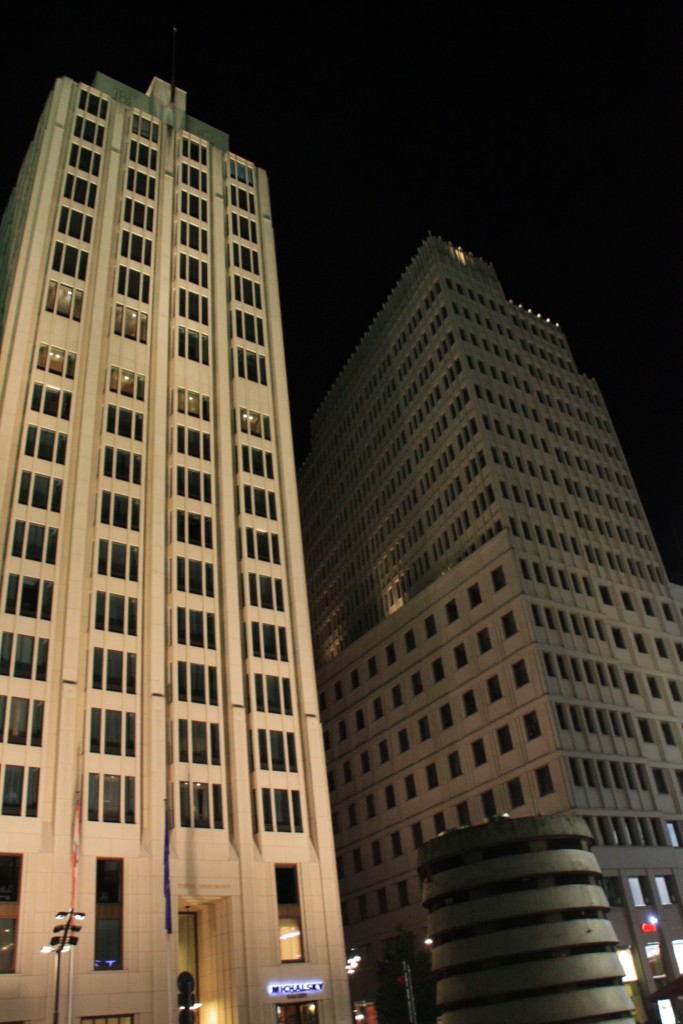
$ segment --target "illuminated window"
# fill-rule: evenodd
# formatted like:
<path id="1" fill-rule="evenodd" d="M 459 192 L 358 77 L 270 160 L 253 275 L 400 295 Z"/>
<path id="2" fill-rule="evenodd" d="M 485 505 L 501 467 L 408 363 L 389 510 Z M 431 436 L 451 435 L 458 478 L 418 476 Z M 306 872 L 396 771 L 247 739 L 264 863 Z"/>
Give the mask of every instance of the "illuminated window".
<path id="1" fill-rule="evenodd" d="M 303 947 L 301 929 L 301 918 L 298 895 L 298 888 L 296 868 L 292 866 L 276 866 L 275 870 L 278 907 L 280 954 L 280 961 L 284 963 L 303 961 Z"/>
<path id="2" fill-rule="evenodd" d="M 319 1018 L 317 1006 L 317 1002 L 306 1002 L 302 1003 L 280 1004 L 276 1005 L 276 1020 L 277 1024 L 318 1024 Z"/>
<path id="3" fill-rule="evenodd" d="M 17 924 L 19 913 L 19 903 L 21 868 L 21 856 L 3 855 L 0 858 L 0 933 L 1 937 L 0 948 L 0 974 L 13 973 L 15 965 L 15 957 Z"/>
<path id="4" fill-rule="evenodd" d="M 667 976 L 665 971 L 661 954 L 660 942 L 645 943 L 645 951 L 652 978 L 660 982 L 665 981 Z"/>

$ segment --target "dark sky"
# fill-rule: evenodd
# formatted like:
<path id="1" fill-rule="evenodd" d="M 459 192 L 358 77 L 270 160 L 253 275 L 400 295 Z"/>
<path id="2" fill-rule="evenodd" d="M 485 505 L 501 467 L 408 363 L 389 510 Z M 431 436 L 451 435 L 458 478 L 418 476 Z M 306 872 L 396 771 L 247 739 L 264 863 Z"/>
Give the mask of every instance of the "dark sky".
<path id="1" fill-rule="evenodd" d="M 53 79 L 62 74 L 88 83 L 98 69 L 144 92 L 153 76 L 171 77 L 171 27 L 178 26 L 177 84 L 187 90 L 190 113 L 230 133 L 235 151 L 267 168 L 271 184 L 297 456 L 306 454 L 311 415 L 424 236 L 431 231 L 494 263 L 507 296 L 563 325 L 580 369 L 599 380 L 671 576 L 683 583 L 683 483 L 681 470 L 682 192 L 681 120 L 683 91 L 680 50 L 683 22 L 678 4 L 654 3 L 639 20 L 627 20 L 624 5 L 567 3 L 504 5 L 482 3 L 414 6 L 403 16 L 387 5 L 306 9 L 286 4 L 276 16 L 258 4 L 230 4 L 209 16 L 202 4 L 191 22 L 186 3 L 177 19 L 171 6 L 125 19 L 125 7 L 113 8 L 75 5 L 39 14 L 27 7 L 13 38 L 6 34 L 2 70 L 6 140 L 0 187 L 5 199 Z"/>

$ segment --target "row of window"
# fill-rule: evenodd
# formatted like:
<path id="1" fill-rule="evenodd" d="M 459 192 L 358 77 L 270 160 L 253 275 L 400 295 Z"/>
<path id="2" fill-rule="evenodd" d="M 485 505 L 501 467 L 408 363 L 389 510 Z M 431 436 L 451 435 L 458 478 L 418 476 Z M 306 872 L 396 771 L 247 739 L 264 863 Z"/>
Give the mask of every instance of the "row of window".
<path id="1" fill-rule="evenodd" d="M 189 699 L 192 703 L 218 705 L 217 671 L 215 666 L 206 666 L 201 664 L 181 662 L 177 662 L 177 688 L 178 700 L 186 703 Z"/>
<path id="2" fill-rule="evenodd" d="M 188 164 L 180 163 L 180 179 L 183 185 L 189 185 L 190 188 L 197 188 L 198 191 L 207 191 L 207 175 L 206 171 L 201 171 L 198 167 L 194 167 Z"/>
<path id="3" fill-rule="evenodd" d="M 97 591 L 95 597 L 95 612 L 94 621 L 95 629 L 127 634 L 133 636 L 137 636 L 137 615 L 138 603 L 137 598 Z"/>
<path id="4" fill-rule="evenodd" d="M 144 415 L 140 412 L 133 413 L 130 409 L 109 404 L 107 408 L 106 419 L 106 431 L 127 438 L 133 438 L 137 441 L 143 441 Z"/>
<path id="5" fill-rule="evenodd" d="M 108 525 L 112 525 L 138 532 L 140 528 L 140 499 L 103 490 L 101 494 L 101 504 L 100 523 Z"/>
<path id="6" fill-rule="evenodd" d="M 137 667 L 136 654 L 132 652 L 123 652 L 119 650 L 94 647 L 92 658 L 92 688 L 97 689 L 105 689 L 112 692 L 123 693 L 132 694 L 136 694 L 136 671 Z"/>
<path id="7" fill-rule="evenodd" d="M 183 467 L 176 467 L 176 492 L 178 496 L 185 497 L 208 503 L 212 502 L 211 475 L 206 473 L 202 474 L 198 471 L 190 469 L 187 470 Z"/>
<path id="8" fill-rule="evenodd" d="M 177 628 L 176 633 L 176 642 L 183 645 L 188 644 L 194 647 L 206 647 L 214 651 L 216 645 L 215 624 L 215 617 L 214 613 L 194 609 L 176 608 L 176 615 Z"/>
<path id="9" fill-rule="evenodd" d="M 138 262 L 147 266 L 151 266 L 152 244 L 151 239 L 147 239 L 140 235 L 124 230 L 121 234 L 120 254 L 121 256 L 134 262 Z"/>
<path id="10" fill-rule="evenodd" d="M 502 566 L 496 566 L 490 574 L 493 593 L 503 589 L 508 583 Z M 483 602 L 480 584 L 476 583 L 467 588 L 468 606 L 473 609 Z M 423 621 L 424 639 L 428 640 L 438 634 L 436 616 L 431 612 Z M 458 620 L 460 616 L 456 599 L 451 597 L 445 605 L 446 620 L 448 625 Z M 405 653 L 409 654 L 416 649 L 418 640 L 414 628 L 409 628 L 403 636 Z M 513 635 L 517 631 L 513 612 L 508 614 L 502 624 L 505 637 Z M 396 644 L 392 642 L 385 647 L 384 655 L 387 667 L 397 662 Z M 371 655 L 367 662 L 367 678 L 371 679 L 378 674 L 377 656 Z M 351 691 L 357 689 L 361 683 L 359 669 L 353 669 L 350 674 Z M 343 681 L 339 680 L 334 685 L 334 701 L 341 700 L 344 692 Z M 325 707 L 324 695 L 321 695 L 321 709 Z"/>
<path id="11" fill-rule="evenodd" d="M 274 479 L 273 464 L 273 456 L 271 452 L 264 452 L 262 449 L 241 445 L 242 463 L 242 471 L 271 479 Z"/>
<path id="12" fill-rule="evenodd" d="M 244 531 L 244 553 L 240 550 L 239 555 L 240 559 L 244 555 L 249 558 L 280 564 L 280 557 L 279 538 L 277 534 L 273 534 L 247 527 Z M 241 539 L 241 532 L 237 535 Z"/>
<path id="13" fill-rule="evenodd" d="M 97 556 L 97 572 L 103 575 L 110 575 L 120 580 L 131 580 L 137 583 L 138 567 L 138 549 L 131 545 L 119 544 L 115 541 L 100 541 Z"/>
<path id="14" fill-rule="evenodd" d="M 385 886 L 379 888 L 375 893 L 376 907 L 376 914 L 381 915 L 389 912 L 394 909 L 408 906 L 410 901 L 408 884 L 407 880 L 400 880 L 390 889 Z M 374 915 L 368 904 L 368 894 L 361 894 L 358 898 L 358 920 L 363 921 Z M 348 900 L 341 903 L 343 924 L 348 926 L 350 922 L 350 904 Z M 395 905 L 389 894 L 395 889 L 396 899 Z"/>
<path id="15" fill-rule="evenodd" d="M 256 734 L 258 745 L 254 747 L 253 761 L 263 770 L 298 772 L 295 734 L 291 732 L 284 733 L 280 730 L 272 730 L 259 729 Z"/>
<path id="16" fill-rule="evenodd" d="M 206 260 L 202 260 L 182 252 L 178 255 L 178 275 L 181 280 L 186 280 L 193 284 L 200 285 L 206 289 L 208 286 L 208 264 Z M 190 319 L 198 319 L 195 317 L 190 317 Z"/>
<path id="17" fill-rule="evenodd" d="M 49 509 L 54 512 L 61 512 L 62 485 L 63 481 L 59 478 L 52 478 L 41 474 L 22 471 L 17 500 L 19 504 L 30 505 L 36 508 Z"/>
<path id="18" fill-rule="evenodd" d="M 178 327 L 177 355 L 195 362 L 200 362 L 204 365 L 209 365 L 209 337 L 205 334 L 201 334 L 197 331 L 183 327 Z"/>
<path id="19" fill-rule="evenodd" d="M 193 391 L 187 391 L 183 388 L 177 388 L 177 411 L 180 413 L 186 413 L 190 416 L 200 418 L 206 421 L 210 421 L 210 398 Z"/>
<path id="20" fill-rule="evenodd" d="M 115 449 L 108 446 L 104 448 L 103 469 L 103 476 L 110 478 L 140 484 L 142 473 L 142 456 L 123 449 Z"/>
<path id="21" fill-rule="evenodd" d="M 243 269 L 258 276 L 260 274 L 259 263 L 259 255 L 257 251 L 233 241 L 232 246 L 232 264 L 236 267 Z"/>
<path id="22" fill-rule="evenodd" d="M 208 326 L 209 322 L 209 309 L 208 298 L 195 292 L 182 288 L 177 288 L 177 294 L 178 302 L 177 309 L 179 317 L 184 317 L 193 322 Z"/>
<path id="23" fill-rule="evenodd" d="M 113 330 L 116 335 L 125 337 L 143 344 L 147 344 L 148 330 L 148 314 L 117 302 L 114 311 L 114 317 Z"/>
<path id="24" fill-rule="evenodd" d="M 264 356 L 258 355 L 254 352 L 248 351 L 238 348 L 237 351 L 237 372 L 239 377 L 245 379 L 267 386 L 266 360 Z M 232 363 L 232 350 L 231 352 L 231 365 Z M 231 372 L 234 372 L 231 366 Z"/>
<path id="25" fill-rule="evenodd" d="M 47 461 L 54 461 L 58 464 L 64 464 L 66 455 L 67 435 L 62 433 L 57 433 L 52 430 L 42 428 L 39 430 L 35 425 L 28 425 L 26 434 L 25 455 L 38 458 Z"/>
<path id="26" fill-rule="evenodd" d="M 2 797 L 1 814 L 11 816 L 37 817 L 38 808 L 40 769 L 36 767 L 28 767 L 6 764 L 2 765 Z"/>
<path id="27" fill-rule="evenodd" d="M 134 757 L 136 752 L 136 717 L 134 713 L 107 709 L 91 708 L 90 717 L 90 752 L 96 754 L 102 753 L 108 755 Z"/>
<path id="28" fill-rule="evenodd" d="M 149 146 L 144 143 L 131 140 L 129 147 L 129 161 L 133 163 L 138 163 L 145 167 L 149 167 L 152 170 L 156 170 L 157 164 L 157 152 L 155 148 Z"/>
<path id="29" fill-rule="evenodd" d="M 260 575 L 249 573 L 248 578 L 249 603 L 253 606 L 269 609 L 276 609 L 284 612 L 284 604 L 282 580 Z"/>
<path id="30" fill-rule="evenodd" d="M 206 224 L 208 220 L 208 208 L 206 199 L 200 197 L 186 191 L 182 190 L 179 197 L 179 204 L 180 212 L 185 215 L 201 221 Z"/>
<path id="31" fill-rule="evenodd" d="M 117 285 L 117 290 L 118 294 L 133 300 L 149 303 L 150 283 L 150 275 L 142 272 L 132 267 L 119 266 Z"/>
<path id="32" fill-rule="evenodd" d="M 124 222 L 146 230 L 152 232 L 154 224 L 154 210 L 152 206 L 133 199 L 127 196 L 124 200 L 124 213 L 123 218 Z"/>
<path id="33" fill-rule="evenodd" d="M 254 193 L 230 184 L 230 201 L 233 206 L 237 206 L 240 209 L 255 215 L 255 200 Z"/>
<path id="34" fill-rule="evenodd" d="M 659 817 L 586 816 L 597 845 L 614 846 L 657 846 L 664 847 L 668 844 L 674 847 L 683 846 L 683 823 L 677 820 L 671 821 L 664 821 Z"/>
<path id="35" fill-rule="evenodd" d="M 151 200 L 155 200 L 155 185 L 156 181 L 155 176 L 130 167 L 127 172 L 126 181 L 126 187 L 129 191 L 134 192 L 143 198 L 147 198 Z"/>
<path id="36" fill-rule="evenodd" d="M 277 627 L 271 624 L 251 622 L 251 654 L 255 657 L 262 657 L 268 660 L 278 660 L 288 662 L 288 652 L 286 628 L 282 626 Z"/>
<path id="37" fill-rule="evenodd" d="M 303 832 L 303 825 L 300 794 L 298 790 L 292 790 L 261 788 L 261 805 L 263 830 L 267 832 Z M 256 827 L 256 815 L 255 817 L 255 830 L 259 831 Z"/>
<path id="38" fill-rule="evenodd" d="M 99 971 L 119 971 L 123 969 L 123 888 L 124 860 L 98 858 L 95 865 L 94 950 L 94 970 Z M 0 890 L 3 912 L 3 943 L 0 949 L 0 974 L 8 974 L 17 970 L 14 953 L 17 947 L 17 926 L 22 885 L 23 856 L 3 853 L 0 857 Z M 296 866 L 275 866 L 275 885 L 281 941 L 280 957 L 283 963 L 304 959 Z M 190 800 L 187 781 L 180 784 L 180 819 L 187 824 L 194 818 L 195 827 L 209 827 L 212 811 L 214 827 L 221 828 L 223 820 L 220 785 L 211 786 L 212 808 L 209 807 L 209 788 L 205 782 L 193 787 L 198 796 Z M 104 776 L 104 783 L 95 774 L 89 778 L 89 803 L 94 815 L 90 820 L 114 820 L 103 816 L 115 814 L 117 795 L 121 798 L 121 779 L 113 775 Z M 133 1024 L 133 1015 L 123 1015 L 81 1018 L 84 1024 Z M 134 805 L 126 803 L 134 797 L 133 779 L 126 778 L 124 782 L 124 817 L 131 822 L 134 818 Z M 180 913 L 180 919 L 189 918 L 195 915 Z"/>
<path id="39" fill-rule="evenodd" d="M 0 675 L 12 675 L 18 678 L 33 678 L 44 682 L 46 678 L 49 643 L 49 639 L 3 632 L 0 644 Z"/>
<path id="40" fill-rule="evenodd" d="M 73 143 L 70 149 L 69 156 L 69 166 L 81 171 L 85 174 L 97 177 L 99 174 L 101 155 L 94 152 L 86 146 Z"/>
<path id="41" fill-rule="evenodd" d="M 181 827 L 210 828 L 223 829 L 223 822 L 222 790 L 219 784 L 209 784 L 205 782 L 194 782 L 180 781 L 179 786 L 179 823 Z"/>
<path id="42" fill-rule="evenodd" d="M 39 748 L 42 744 L 44 712 L 44 701 L 17 697 L 9 698 L 0 694 L 0 743 L 5 742 L 9 744 L 30 745 Z"/>
<path id="43" fill-rule="evenodd" d="M 256 222 L 233 212 L 231 215 L 231 225 L 232 235 L 253 243 L 258 244 Z"/>
<path id="44" fill-rule="evenodd" d="M 178 761 L 183 762 L 190 762 L 200 764 L 208 764 L 210 755 L 210 764 L 215 765 L 220 765 L 220 748 L 219 725 L 214 723 L 208 724 L 204 721 L 188 721 L 182 718 L 178 723 Z M 207 732 L 208 731 L 209 742 L 207 745 Z M 191 739 L 191 758 L 190 755 L 190 737 Z"/>
<path id="45" fill-rule="evenodd" d="M 180 244 L 196 251 L 200 251 L 205 254 L 208 252 L 208 234 L 206 229 L 182 220 L 179 225 L 180 231 Z"/>
<path id="46" fill-rule="evenodd" d="M 231 277 L 234 293 L 234 298 L 246 305 L 253 306 L 258 309 L 262 309 L 261 294 L 261 287 L 259 283 L 235 274 Z M 236 313 L 236 322 L 237 332 L 240 337 L 244 337 L 248 340 L 255 340 L 247 333 L 241 334 L 242 319 Z M 245 332 L 250 332 L 251 328 L 247 326 L 247 318 L 249 314 L 244 313 L 244 326 Z M 259 339 L 259 333 L 262 338 L 262 327 L 259 332 L 258 323 L 256 339 L 260 345 L 264 342 Z"/>
<path id="47" fill-rule="evenodd" d="M 253 681 L 251 685 L 248 677 L 246 681 L 246 704 L 248 713 L 252 710 L 274 714 L 284 714 L 289 716 L 293 715 L 291 687 L 290 681 L 288 677 L 281 678 L 275 675 L 256 673 L 253 677 Z"/>
<path id="48" fill-rule="evenodd" d="M 203 546 L 209 549 L 213 549 L 213 536 L 212 519 L 208 517 L 203 517 L 198 514 L 177 510 L 176 515 L 176 537 L 179 542 L 186 542 L 191 545 Z"/>
<path id="49" fill-rule="evenodd" d="M 521 659 L 510 666 L 513 680 L 517 689 L 530 682 L 525 660 Z M 502 689 L 499 675 L 493 675 L 486 680 L 488 699 L 491 704 L 502 698 Z M 477 697 L 474 690 L 470 689 L 462 695 L 463 711 L 465 717 L 475 714 L 478 710 Z M 393 686 L 391 691 L 392 705 L 395 710 L 404 705 L 404 693 L 401 681 Z M 424 692 L 422 673 L 418 670 L 411 675 L 411 691 L 415 698 Z M 431 663 L 434 684 L 446 678 L 442 660 L 438 658 Z M 385 708 L 382 695 L 373 699 L 372 706 L 374 720 L 378 720 L 385 716 Z M 356 732 L 366 728 L 366 714 L 364 708 L 358 708 L 355 712 L 354 722 Z M 452 724 L 453 717 L 450 705 L 446 704 L 440 710 L 442 728 L 448 728 L 447 723 Z M 337 724 L 339 742 L 344 742 L 349 738 L 346 719 L 341 719 Z M 410 749 L 407 729 L 402 729 L 398 734 L 400 753 Z M 326 750 L 330 748 L 331 733 L 327 729 L 325 733 Z M 338 681 L 335 685 L 335 698 L 337 691 Z"/>
<path id="50" fill-rule="evenodd" d="M 179 557 L 176 560 L 176 582 L 177 590 L 212 597 L 214 596 L 214 573 L 212 564 Z"/>
<path id="51" fill-rule="evenodd" d="M 277 521 L 276 498 L 275 492 L 267 491 L 263 489 L 249 485 L 245 485 L 243 489 L 244 501 L 244 512 L 264 518 L 268 518 Z M 238 505 L 237 511 L 239 514 L 239 491 L 237 491 Z"/>
<path id="52" fill-rule="evenodd" d="M 76 354 L 72 352 L 65 352 L 65 350 L 52 346 L 41 344 L 38 348 L 38 354 L 36 364 L 36 368 L 61 376 L 65 376 L 69 379 L 73 379 L 75 371 Z"/>
<path id="53" fill-rule="evenodd" d="M 556 712 L 558 722 L 563 730 L 568 730 L 572 727 L 577 732 L 584 732 L 592 734 L 599 732 L 605 736 L 625 737 L 633 740 L 634 734 L 631 714 L 621 713 L 577 705 L 556 704 Z M 636 718 L 641 740 L 645 743 L 654 743 L 658 720 L 647 718 Z M 677 741 L 673 723 L 669 720 L 661 720 L 659 724 L 665 746 L 677 746 Z"/>
<path id="54" fill-rule="evenodd" d="M 179 454 L 185 454 L 208 461 L 211 459 L 211 446 L 210 435 L 207 433 L 202 433 L 198 430 L 178 425 L 176 435 L 176 449 Z"/>
<path id="55" fill-rule="evenodd" d="M 64 190 L 63 194 L 65 198 L 84 206 L 93 209 L 95 205 L 97 193 L 97 185 L 93 182 L 89 182 L 85 179 L 77 175 L 71 173 L 67 173 L 65 180 Z"/>
<path id="56" fill-rule="evenodd" d="M 16 574 L 9 574 L 6 593 L 5 612 L 9 614 L 43 619 L 49 621 L 52 613 L 53 582 L 27 576 L 21 577 Z"/>
<path id="57" fill-rule="evenodd" d="M 135 777 L 110 774 L 88 773 L 88 820 L 115 823 L 135 824 Z"/>
<path id="58" fill-rule="evenodd" d="M 570 759 L 570 768 L 574 786 L 594 788 L 599 784 L 606 789 L 629 790 L 633 792 L 640 790 L 650 792 L 648 781 L 648 771 L 644 764 L 632 761 L 614 762 L 603 760 L 575 759 Z M 671 794 L 670 780 L 672 771 L 659 767 L 650 767 L 654 786 L 654 791 L 658 794 L 666 796 Z M 679 795 L 683 795 L 683 772 L 676 771 L 673 777 L 676 778 Z"/>
<path id="59" fill-rule="evenodd" d="M 240 408 L 239 413 L 239 426 L 242 432 L 250 434 L 252 436 L 263 437 L 268 440 L 271 440 L 270 417 L 258 411 L 244 408 Z M 237 430 L 236 423 L 237 411 L 233 410 L 233 430 Z"/>
<path id="60" fill-rule="evenodd" d="M 88 260 L 88 253 L 68 244 L 55 242 L 52 264 L 52 270 L 57 273 L 62 273 L 70 277 L 77 278 L 82 281 L 86 279 Z"/>

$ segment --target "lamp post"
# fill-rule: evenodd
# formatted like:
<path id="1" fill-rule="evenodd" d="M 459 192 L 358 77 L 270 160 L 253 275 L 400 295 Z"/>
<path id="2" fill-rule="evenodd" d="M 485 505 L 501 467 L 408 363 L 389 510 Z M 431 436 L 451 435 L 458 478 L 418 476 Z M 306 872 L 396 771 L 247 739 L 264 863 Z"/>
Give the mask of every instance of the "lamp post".
<path id="1" fill-rule="evenodd" d="M 85 914 L 77 912 L 71 908 L 67 911 L 61 911 L 57 913 L 56 920 L 64 923 L 53 927 L 53 935 L 49 943 L 41 947 L 41 953 L 49 953 L 54 952 L 57 956 L 55 989 L 53 1013 L 53 1024 L 59 1024 L 59 1006 L 61 959 L 61 954 L 68 952 L 78 944 L 78 935 L 82 926 L 74 924 L 74 921 L 81 921 L 85 919 Z"/>

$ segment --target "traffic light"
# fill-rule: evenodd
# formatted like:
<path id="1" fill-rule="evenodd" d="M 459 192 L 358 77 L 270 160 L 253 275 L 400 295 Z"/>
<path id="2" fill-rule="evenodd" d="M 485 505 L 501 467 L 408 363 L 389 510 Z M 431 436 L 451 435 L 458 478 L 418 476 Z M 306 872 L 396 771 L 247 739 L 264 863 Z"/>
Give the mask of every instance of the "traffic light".
<path id="1" fill-rule="evenodd" d="M 178 995 L 179 1016 L 178 1020 L 180 1024 L 193 1024 L 194 1020 L 194 1012 L 192 1009 L 196 1002 L 194 987 L 194 978 L 190 972 L 184 971 L 179 974 L 177 979 Z"/>

